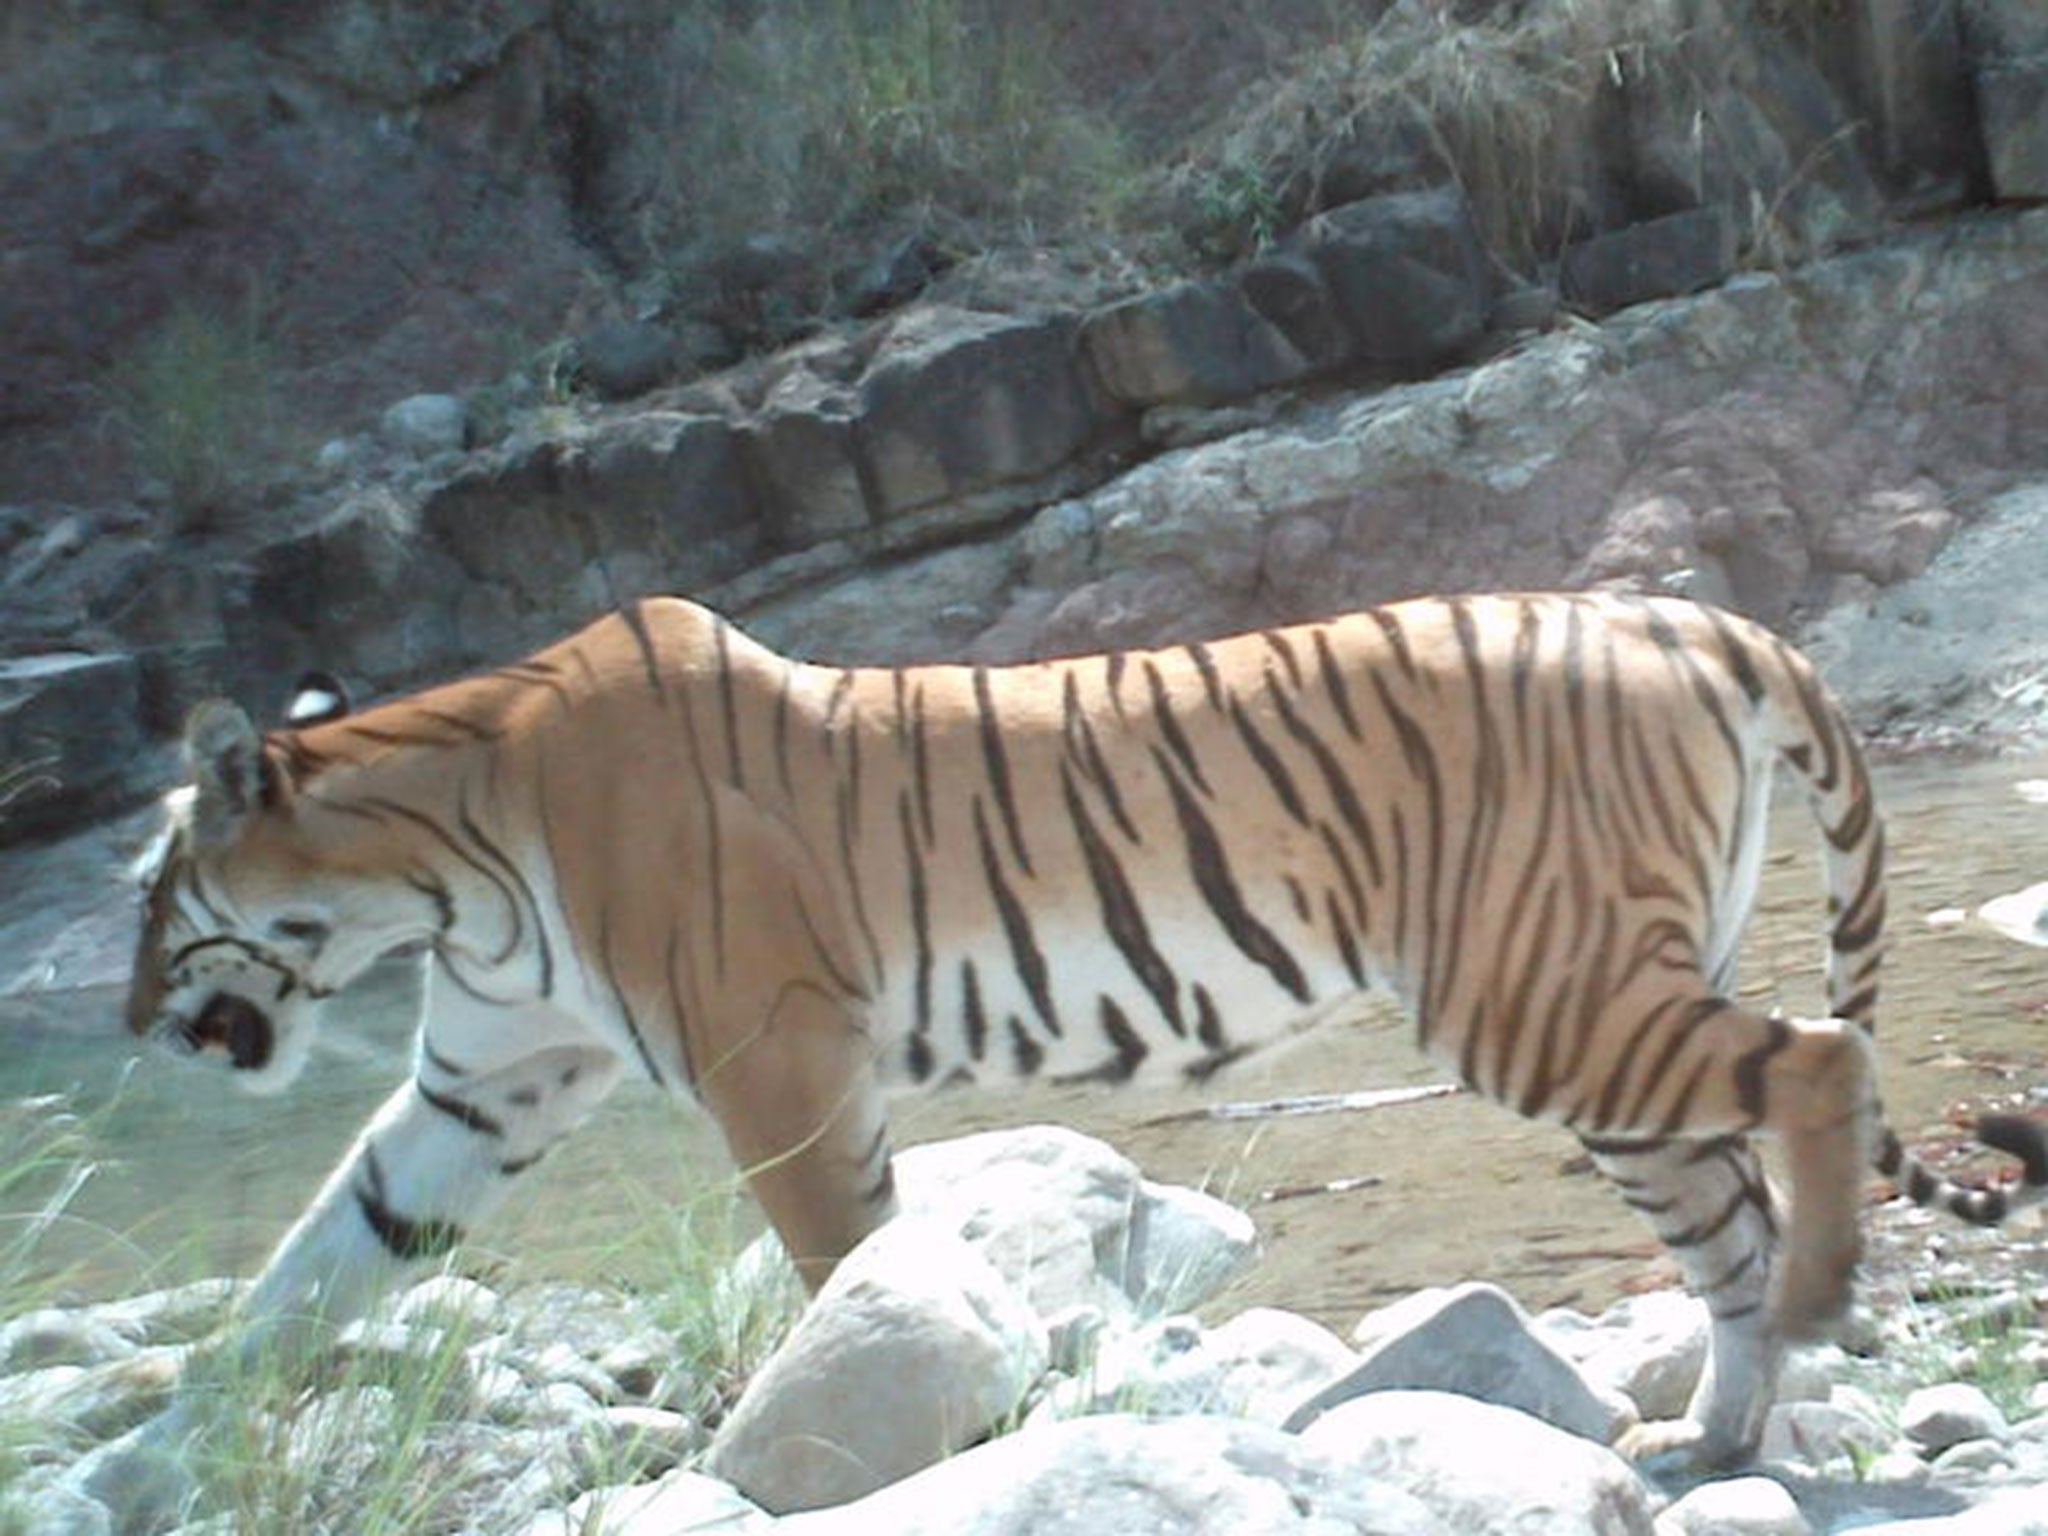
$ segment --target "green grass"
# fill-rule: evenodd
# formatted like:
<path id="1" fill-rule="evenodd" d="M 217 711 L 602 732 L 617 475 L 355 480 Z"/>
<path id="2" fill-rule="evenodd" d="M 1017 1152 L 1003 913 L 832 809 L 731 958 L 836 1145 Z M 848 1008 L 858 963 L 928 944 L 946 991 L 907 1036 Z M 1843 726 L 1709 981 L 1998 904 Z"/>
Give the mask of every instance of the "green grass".
<path id="1" fill-rule="evenodd" d="M 182 301 L 112 373 L 109 390 L 112 415 L 126 434 L 138 471 L 161 485 L 182 530 L 222 526 L 243 509 L 283 437 L 279 361 L 267 337 L 269 317 L 261 293 L 254 289 L 240 303 L 223 308 Z"/>
<path id="2" fill-rule="evenodd" d="M 471 1346 L 504 1329 L 512 1333 L 507 1365 L 551 1341 L 508 1322 L 476 1322 L 453 1311 L 409 1322 L 405 1349 L 342 1342 L 296 1358 L 213 1356 L 189 1383 L 207 1405 L 188 1461 L 201 1491 L 197 1514 L 240 1536 L 289 1531 L 317 1536 L 434 1536 L 475 1528 L 480 1515 L 528 1463 L 507 1466 L 507 1439 L 487 1422 L 475 1388 L 479 1364 Z M 497 1262 L 485 1247 L 466 1248 L 454 1260 L 459 1271 L 485 1269 L 510 1318 L 518 1316 L 523 1288 L 554 1283 L 549 1271 L 571 1265 L 603 1305 L 646 1322 L 669 1340 L 660 1397 L 708 1422 L 720 1416 L 780 1339 L 802 1304 L 802 1291 L 785 1265 L 735 1272 L 731 1264 L 759 1223 L 733 1181 L 719 1181 L 677 1206 L 647 1163 L 627 1169 L 621 1164 L 605 1182 L 615 1213 L 604 1250 Z M 81 1117 L 55 1096 L 0 1106 L 0 1292 L 9 1315 L 81 1303 L 80 1277 L 50 1258 L 50 1234 L 71 1221 L 78 1193 L 103 1166 L 94 1131 L 103 1111 Z M 538 1510 L 587 1489 L 646 1475 L 644 1450 L 608 1440 L 575 1443 L 550 1441 L 550 1485 L 508 1520 L 518 1529 Z M 116 1413 L 97 1431 L 0 1418 L 0 1489 L 54 1455 L 76 1455 L 138 1418 Z M 190 1254 L 148 1264 L 149 1277 L 189 1263 Z M 0 1502 L 0 1534 L 20 1519 Z M 382 1323 L 375 1319 L 363 1330 L 373 1342 Z"/>
<path id="3" fill-rule="evenodd" d="M 812 302 L 822 302 L 846 253 L 896 233 L 919 233 L 959 256 L 1017 239 L 1052 239 L 1101 227 L 1137 184 L 1133 161 L 1106 115 L 1074 97 L 1053 67 L 1054 49 L 1038 10 L 988 0 L 820 0 L 816 4 L 737 11 L 679 9 L 664 31 L 637 43 L 664 62 L 642 108 L 639 142 L 665 146 L 653 171 L 642 239 L 656 261 L 731 253 L 764 236 L 782 239 L 787 257 L 806 267 Z"/>

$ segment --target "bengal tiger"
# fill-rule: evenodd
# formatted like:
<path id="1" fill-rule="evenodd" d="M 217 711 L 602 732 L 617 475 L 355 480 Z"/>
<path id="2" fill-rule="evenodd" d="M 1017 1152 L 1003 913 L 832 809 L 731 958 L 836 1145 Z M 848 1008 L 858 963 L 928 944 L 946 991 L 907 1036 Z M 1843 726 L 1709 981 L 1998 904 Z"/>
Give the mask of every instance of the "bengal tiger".
<path id="1" fill-rule="evenodd" d="M 2048 1188 L 2048 1137 L 2022 1118 L 1985 1118 L 1979 1136 L 2024 1162 L 2019 1185 L 1965 1190 L 1913 1161 L 1879 1117 L 1871 1041 L 1885 904 L 1882 828 L 1855 735 L 1806 658 L 1762 627 L 1697 603 L 1602 594 L 1427 598 L 1211 642 L 1006 666 L 827 667 L 784 658 L 687 600 L 645 600 L 515 664 L 350 714 L 325 680 L 268 736 L 223 701 L 196 709 L 185 738 L 190 772 L 151 860 L 128 1019 L 134 1031 L 225 1060 L 252 1089 L 281 1089 L 306 1062 L 317 1003 L 400 945 L 432 950 L 413 1074 L 379 1111 L 262 1270 L 235 1323 L 249 1341 L 355 1314 L 406 1265 L 435 1256 L 629 1075 L 707 1105 L 769 1219 L 811 1286 L 895 1209 L 884 1089 L 899 1084 L 1205 1073 L 1311 1014 L 1376 987 L 1405 1003 L 1422 1046 L 1482 1095 L 1570 1129 L 1672 1252 L 1711 1313 L 1711 1360 L 1684 1419 L 1638 1426 L 1626 1451 L 1719 1467 L 1753 1454 L 1787 1343 L 1821 1333 L 1849 1304 L 1863 1182 L 1873 1166 L 1914 1199 L 1987 1224 Z M 1828 1018 L 1765 1017 L 1733 999 L 1737 948 L 1758 880 L 1776 760 L 1802 782 L 1824 835 Z M 1783 1143 L 1790 1201 L 1782 1206 L 1759 1165 L 1755 1134 Z"/>

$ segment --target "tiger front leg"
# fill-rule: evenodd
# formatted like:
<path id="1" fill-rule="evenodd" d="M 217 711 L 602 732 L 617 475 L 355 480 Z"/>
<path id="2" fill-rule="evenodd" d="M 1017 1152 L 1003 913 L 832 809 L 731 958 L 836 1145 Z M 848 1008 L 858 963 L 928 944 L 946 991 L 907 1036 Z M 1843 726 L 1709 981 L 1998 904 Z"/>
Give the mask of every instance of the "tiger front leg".
<path id="1" fill-rule="evenodd" d="M 695 1086 L 722 1129 L 729 1149 L 809 1291 L 815 1295 L 841 1258 L 897 1211 L 886 1107 L 874 1074 L 874 1046 L 853 1008 L 822 989 L 798 985 L 758 1011 L 750 1028 L 729 1039 Z"/>
<path id="2" fill-rule="evenodd" d="M 357 1316 L 408 1271 L 447 1252 L 541 1155 L 596 1107 L 620 1077 L 620 1064 L 608 1051 L 557 1045 L 485 1074 L 467 1075 L 427 1055 L 417 1076 L 392 1093 L 272 1255 L 220 1333 L 188 1358 L 169 1408 L 79 1465 L 78 1484 L 113 1513 L 117 1531 L 164 1529 L 196 1493 L 191 1453 L 193 1442 L 215 1424 L 219 1404 L 249 1382 L 300 1366 L 318 1340 Z"/>

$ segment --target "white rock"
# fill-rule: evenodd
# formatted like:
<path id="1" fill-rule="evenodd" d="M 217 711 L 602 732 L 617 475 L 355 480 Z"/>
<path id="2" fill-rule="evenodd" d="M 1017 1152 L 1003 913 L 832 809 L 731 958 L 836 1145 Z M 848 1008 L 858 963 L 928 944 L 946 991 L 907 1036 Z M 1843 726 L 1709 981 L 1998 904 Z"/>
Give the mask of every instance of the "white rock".
<path id="1" fill-rule="evenodd" d="M 12 1373 L 40 1367 L 94 1365 L 130 1355 L 136 1347 L 132 1336 L 103 1319 L 81 1310 L 46 1308 L 23 1314 L 0 1325 L 0 1371 Z"/>
<path id="2" fill-rule="evenodd" d="M 1422 1291 L 1362 1319 L 1353 1336 L 1369 1339 L 1359 1365 L 1302 1403 L 1287 1420 L 1288 1428 L 1301 1428 L 1335 1405 L 1364 1394 L 1396 1389 L 1421 1389 L 1461 1393 L 1484 1402 L 1520 1409 L 1571 1433 L 1606 1444 L 1637 1419 L 1632 1405 L 1615 1394 L 1597 1392 L 1556 1349 L 1535 1333 L 1520 1306 L 1497 1286 L 1472 1283 Z"/>
<path id="3" fill-rule="evenodd" d="M 1258 1252 L 1256 1230 L 1249 1216 L 1223 1201 L 1191 1188 L 1147 1182 L 1140 1182 L 1138 1202 L 1131 1218 L 1121 1282 L 1142 1316 L 1152 1316 L 1191 1308 L 1209 1299 L 1254 1262 Z"/>
<path id="4" fill-rule="evenodd" d="M 1710 1321 L 1704 1304 L 1684 1291 L 1650 1291 L 1618 1301 L 1594 1320 L 1574 1312 L 1553 1310 L 1534 1320 L 1542 1336 L 1574 1363 L 1591 1386 L 1627 1396 L 1644 1420 L 1673 1419 L 1684 1415 L 1706 1360 Z"/>
<path id="5" fill-rule="evenodd" d="M 1103 1142 L 1059 1127 L 1041 1125 L 980 1134 L 904 1149 L 895 1158 L 896 1183 L 903 1211 L 947 1224 L 972 1245 L 1028 1300 L 1041 1317 L 1051 1317 L 1078 1305 L 1095 1305 L 1113 1319 L 1130 1317 L 1133 1309 L 1125 1284 L 1133 1217 L 1141 1199 L 1141 1180 L 1134 1164 Z"/>
<path id="6" fill-rule="evenodd" d="M 1301 1433 L 1304 1444 L 1340 1456 L 1349 1474 L 1391 1483 L 1425 1503 L 1440 1523 L 1435 1529 L 1456 1532 L 1512 1531 L 1518 1536 L 1602 1536 L 1651 1531 L 1655 1499 L 1627 1463 L 1604 1447 L 1555 1428 L 1527 1414 L 1451 1393 L 1428 1391 L 1384 1391 L 1355 1399 L 1331 1409 Z"/>
<path id="7" fill-rule="evenodd" d="M 391 446 L 423 456 L 463 448 L 467 432 L 468 408 L 460 398 L 443 394 L 418 394 L 403 399 L 388 407 L 380 419 L 380 433 Z"/>
<path id="8" fill-rule="evenodd" d="M 104 1505 L 78 1489 L 61 1484 L 48 1484 L 38 1487 L 14 1487 L 0 1495 L 0 1528 L 15 1536 L 113 1536 L 113 1517 Z"/>
<path id="9" fill-rule="evenodd" d="M 2003 1441 L 2011 1431 L 2005 1416 L 1982 1390 L 1968 1383 L 1952 1382 L 1918 1389 L 1909 1395 L 1899 1413 L 1899 1428 L 1908 1438 L 1930 1451 L 1938 1452 L 1966 1441 L 1985 1439 Z"/>
<path id="10" fill-rule="evenodd" d="M 842 1262 L 779 1351 L 754 1378 L 715 1438 L 706 1466 L 770 1511 L 813 1508 L 858 1497 L 934 1462 L 979 1438 L 1016 1407 L 1047 1364 L 1043 1326 L 986 1260 L 945 1225 L 925 1217 L 900 1217 L 870 1237 Z"/>
<path id="11" fill-rule="evenodd" d="M 474 1280 L 458 1275 L 447 1274 L 432 1277 L 409 1288 L 391 1310 L 396 1321 L 409 1324 L 432 1323 L 448 1327 L 486 1328 L 499 1318 L 504 1308 L 503 1300 L 496 1291 Z"/>
<path id="12" fill-rule="evenodd" d="M 1859 1412 L 1831 1403 L 1805 1401 L 1775 1404 L 1768 1412 L 1757 1458 L 1764 1462 L 1789 1462 L 1821 1470 L 1841 1461 L 1867 1460 L 1890 1447 L 1892 1437 L 1878 1424 Z"/>
<path id="13" fill-rule="evenodd" d="M 701 1447 L 703 1436 L 697 1424 L 687 1416 L 668 1410 L 632 1405 L 602 1408 L 593 1416 L 584 1432 L 583 1462 L 601 1475 L 647 1477 L 668 1472 Z"/>
<path id="14" fill-rule="evenodd" d="M 1279 1426 L 1299 1403 L 1358 1364 L 1356 1355 L 1332 1332 L 1309 1320 L 1281 1310 L 1255 1307 L 1206 1332 L 1191 1318 L 1161 1319 L 1102 1347 L 1092 1368 L 1054 1391 L 1044 1408 L 1054 1417 L 1125 1410 L 1154 1414 L 1215 1414 Z"/>
<path id="15" fill-rule="evenodd" d="M 1345 1456 L 1265 1426 L 1214 1418 L 1151 1420 L 1113 1414 L 1068 1421 L 1000 1438 L 841 1508 L 787 1517 L 774 1526 L 776 1536 L 1170 1536 L 1438 1536 L 1449 1528 L 1421 1499 L 1353 1470 Z"/>
<path id="16" fill-rule="evenodd" d="M 1769 1536 L 1809 1536 L 1813 1529 L 1790 1494 L 1777 1482 L 1762 1476 L 1745 1476 L 1709 1482 L 1696 1487 L 1665 1510 L 1658 1520 L 1659 1536 Z"/>
<path id="17" fill-rule="evenodd" d="M 1934 1457 L 1931 1468 L 1938 1475 L 1971 1472 L 1991 1472 L 2016 1466 L 2013 1452 L 2001 1441 L 1987 1438 L 1963 1441 L 1948 1448 Z"/>
<path id="18" fill-rule="evenodd" d="M 674 1536 L 685 1531 L 692 1536 L 746 1536 L 778 1526 L 776 1521 L 724 1482 L 693 1471 L 678 1471 L 652 1483 L 601 1488 L 581 1495 L 563 1509 L 539 1515 L 516 1536 Z"/>
<path id="19" fill-rule="evenodd" d="M 1964 1511 L 1944 1517 L 1905 1519 L 1855 1527 L 1855 1536 L 2048 1536 L 2048 1501 L 2038 1486 L 2003 1491 Z"/>

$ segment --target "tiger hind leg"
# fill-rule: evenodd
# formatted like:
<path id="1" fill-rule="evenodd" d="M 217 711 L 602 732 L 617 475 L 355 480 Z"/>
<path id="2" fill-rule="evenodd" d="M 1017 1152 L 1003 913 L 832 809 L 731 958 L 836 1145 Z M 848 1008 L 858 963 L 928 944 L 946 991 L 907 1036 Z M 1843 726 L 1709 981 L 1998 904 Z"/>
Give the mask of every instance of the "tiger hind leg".
<path id="1" fill-rule="evenodd" d="M 1684 1418 L 1643 1423 L 1627 1433 L 1617 1448 L 1634 1462 L 1676 1461 L 1704 1471 L 1739 1464 L 1752 1456 L 1774 1395 L 1784 1343 L 1772 1313 L 1769 1292 L 1779 1236 L 1779 1209 L 1753 1148 L 1743 1136 L 1726 1136 L 1703 1141 L 1625 1141 L 1583 1138 L 1594 1161 L 1649 1224 L 1682 1268 L 1691 1290 L 1705 1303 L 1711 1320 L 1708 1356 Z"/>
<path id="2" fill-rule="evenodd" d="M 1866 1032 L 1852 1021 L 1768 1018 L 1710 996 L 1689 1007 L 1689 1024 L 1660 1056 L 1662 1069 L 1639 1095 L 1627 1123 L 1598 1126 L 1587 1140 L 1647 1215 L 1714 1313 L 1713 1358 L 1687 1421 L 1668 1429 L 1647 1425 L 1632 1445 L 1639 1455 L 1678 1449 L 1703 1465 L 1740 1461 L 1754 1448 L 1785 1344 L 1824 1336 L 1847 1313 L 1861 1251 L 1861 1196 L 1872 1162 L 1878 1123 L 1872 1048 Z M 1788 1201 L 1779 1209 L 1743 1138 L 1752 1130 L 1777 1138 L 1784 1150 Z"/>

